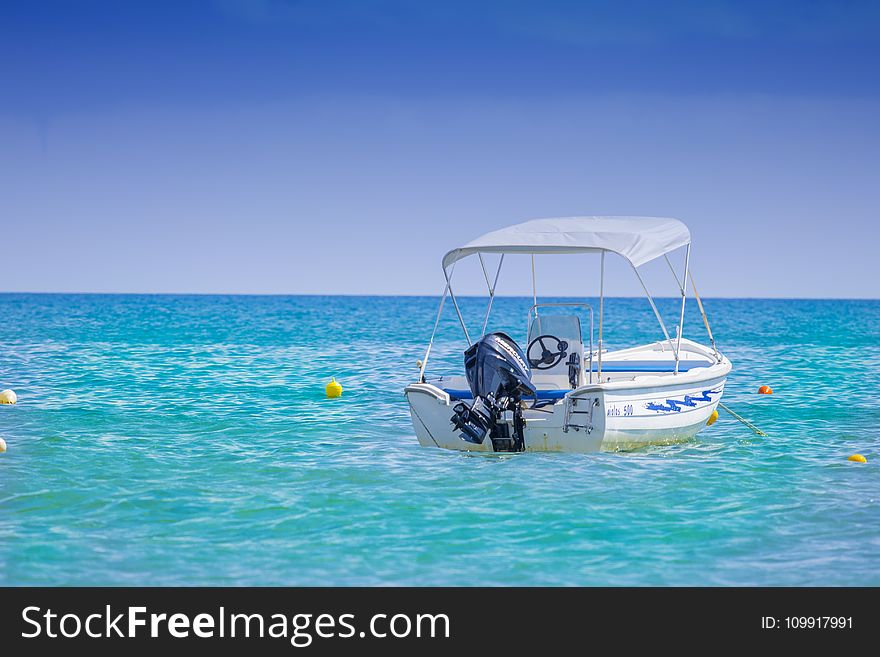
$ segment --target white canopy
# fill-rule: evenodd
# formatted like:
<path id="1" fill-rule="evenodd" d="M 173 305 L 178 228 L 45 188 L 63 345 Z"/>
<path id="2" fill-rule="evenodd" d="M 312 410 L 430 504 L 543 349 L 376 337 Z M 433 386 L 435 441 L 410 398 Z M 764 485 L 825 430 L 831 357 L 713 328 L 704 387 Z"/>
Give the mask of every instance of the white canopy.
<path id="1" fill-rule="evenodd" d="M 572 217 L 536 219 L 490 232 L 446 254 L 443 259 L 444 268 L 469 255 L 476 253 L 503 253 L 554 254 L 610 251 L 621 255 L 636 267 L 690 243 L 690 234 L 687 226 L 677 219 L 670 218 L 627 216 L 582 216 Z"/>

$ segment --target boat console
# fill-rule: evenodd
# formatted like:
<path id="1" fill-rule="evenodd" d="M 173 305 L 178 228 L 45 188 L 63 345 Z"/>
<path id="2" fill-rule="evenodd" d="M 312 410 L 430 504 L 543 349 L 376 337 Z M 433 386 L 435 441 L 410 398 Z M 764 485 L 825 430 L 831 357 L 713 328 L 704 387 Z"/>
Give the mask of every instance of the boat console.
<path id="1" fill-rule="evenodd" d="M 530 324 L 526 353 L 533 375 L 533 381 L 550 384 L 557 388 L 568 388 L 573 389 L 585 383 L 585 356 L 579 317 L 573 315 L 536 315 Z"/>

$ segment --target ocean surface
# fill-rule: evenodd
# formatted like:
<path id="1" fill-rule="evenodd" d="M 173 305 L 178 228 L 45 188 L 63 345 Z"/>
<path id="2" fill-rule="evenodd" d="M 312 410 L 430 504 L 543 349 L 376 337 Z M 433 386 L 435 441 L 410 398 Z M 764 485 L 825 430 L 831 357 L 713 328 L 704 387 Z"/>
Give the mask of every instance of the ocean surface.
<path id="1" fill-rule="evenodd" d="M 77 295 L 0 295 L 0 387 L 18 392 L 18 406 L 0 406 L 0 432 L 9 450 L 0 456 L 0 585 L 880 585 L 880 301 L 705 300 L 718 346 L 734 363 L 723 401 L 769 434 L 761 439 L 725 413 L 691 443 L 626 453 L 483 456 L 418 447 L 401 389 L 415 378 L 436 314 L 436 298 Z M 657 324 L 645 299 L 610 299 L 606 305 L 605 344 L 613 348 L 659 339 Z M 460 371 L 464 339 L 448 302 L 428 372 Z M 492 325 L 523 341 L 530 299 L 498 298 Z M 486 301 L 468 297 L 460 302 L 473 334 L 479 332 Z M 701 318 L 691 305 L 684 335 L 706 343 Z M 323 388 L 333 375 L 345 386 L 342 399 L 326 400 Z M 660 300 L 662 313 L 675 324 L 676 301 Z M 867 456 L 866 465 L 846 461 L 853 452 Z M 755 394 L 764 383 L 774 389 L 772 397 Z"/>

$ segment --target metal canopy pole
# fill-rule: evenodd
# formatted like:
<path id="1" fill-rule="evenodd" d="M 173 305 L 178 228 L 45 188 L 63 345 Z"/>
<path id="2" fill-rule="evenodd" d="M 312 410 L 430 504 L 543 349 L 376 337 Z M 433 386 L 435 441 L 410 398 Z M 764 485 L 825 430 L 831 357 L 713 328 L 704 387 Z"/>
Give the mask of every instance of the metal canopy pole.
<path id="1" fill-rule="evenodd" d="M 676 273 L 668 257 L 668 255 L 664 254 L 664 258 L 678 286 L 682 293 L 684 293 L 684 284 L 686 284 L 686 279 L 684 282 L 680 282 Z M 689 244 L 688 249 L 689 251 L 690 246 Z"/>
<path id="2" fill-rule="evenodd" d="M 536 285 L 535 268 L 535 256 L 533 253 L 531 256 L 532 284 L 533 282 L 533 302 L 536 307 L 537 305 Z M 537 308 L 536 310 L 536 317 L 537 315 Z"/>
<path id="3" fill-rule="evenodd" d="M 633 270 L 642 286 L 657 319 L 660 325 L 665 337 L 674 353 L 676 360 L 678 360 L 678 353 L 675 346 L 670 337 L 660 314 L 637 268 L 633 265 L 631 265 Z"/>
<path id="4" fill-rule="evenodd" d="M 600 279 L 600 294 L 598 344 L 598 355 L 597 378 L 597 382 L 601 383 L 602 368 L 603 328 L 604 293 L 605 249 L 601 251 Z"/>
<path id="5" fill-rule="evenodd" d="M 489 279 L 488 272 L 486 268 L 482 253 L 477 253 L 486 282 L 490 292 L 491 292 L 491 285 Z"/>
<path id="6" fill-rule="evenodd" d="M 447 281 L 439 306 L 435 322 L 426 352 L 420 368 L 419 382 L 424 383 L 424 376 L 434 339 L 439 323 L 444 305 L 445 299 L 449 291 L 449 283 Z"/>
<path id="7" fill-rule="evenodd" d="M 453 303 L 466 339 L 467 341 L 467 346 L 470 347 L 471 341 L 467 330 L 459 307 L 452 288 L 451 285 L 451 280 L 457 261 L 453 263 L 452 271 L 448 273 L 444 266 L 443 271 L 446 278 L 449 295 Z"/>
<path id="8" fill-rule="evenodd" d="M 686 287 L 680 285 L 681 289 L 682 299 L 681 305 L 680 318 L 678 329 L 676 348 L 676 355 L 675 374 L 678 374 L 679 368 L 679 358 L 683 327 L 686 297 Z M 686 251 L 684 273 L 682 280 L 686 282 L 688 276 L 689 266 L 690 244 L 688 244 Z"/>
<path id="9" fill-rule="evenodd" d="M 719 354 L 715 344 L 714 337 L 712 333 L 706 313 L 696 287 L 694 278 L 691 271 L 690 278 L 694 292 L 695 298 L 702 316 L 713 351 L 715 354 L 716 358 L 720 360 Z"/>
<path id="10" fill-rule="evenodd" d="M 496 273 L 493 284 L 489 286 L 489 298 L 488 305 L 484 322 L 482 329 L 481 335 L 485 335 L 492 306 L 494 300 L 495 292 L 503 263 L 504 258 L 504 254 L 502 253 Z M 489 284 L 488 275 L 485 269 L 485 264 L 484 266 L 484 274 L 486 274 L 487 285 Z M 480 259 L 482 264 L 482 254 L 480 254 Z"/>

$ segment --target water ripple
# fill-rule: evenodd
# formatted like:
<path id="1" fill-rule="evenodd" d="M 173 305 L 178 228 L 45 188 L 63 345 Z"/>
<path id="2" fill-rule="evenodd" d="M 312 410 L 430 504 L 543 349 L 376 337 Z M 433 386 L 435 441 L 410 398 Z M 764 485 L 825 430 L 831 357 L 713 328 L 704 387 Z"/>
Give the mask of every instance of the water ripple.
<path id="1" fill-rule="evenodd" d="M 621 454 L 482 456 L 423 449 L 416 444 L 401 390 L 414 376 L 437 308 L 433 299 L 412 298 L 0 295 L 0 312 L 9 327 L 0 350 L 0 387 L 15 387 L 20 405 L 0 408 L 0 433 L 11 446 L 0 466 L 0 584 L 107 584 L 574 585 L 879 584 L 880 576 L 879 410 L 874 393 L 880 383 L 880 302 L 706 300 L 720 344 L 735 365 L 724 400 L 770 434 L 759 439 L 726 415 L 694 443 Z M 607 331 L 619 344 L 656 339 L 642 300 L 609 299 Z M 443 318 L 430 369 L 460 368 L 462 342 L 452 313 Z M 519 337 L 528 299 L 497 299 L 496 311 L 517 321 L 497 326 Z M 346 386 L 342 400 L 325 400 L 322 387 L 333 375 Z M 477 299 L 462 299 L 462 312 L 476 323 L 485 307 Z M 860 466 L 844 460 L 853 452 L 865 453 L 869 463 Z M 687 334 L 699 335 L 700 318 L 689 316 Z M 761 383 L 775 388 L 770 398 L 754 394 Z M 661 312 L 675 314 L 673 300 L 660 300 Z"/>

